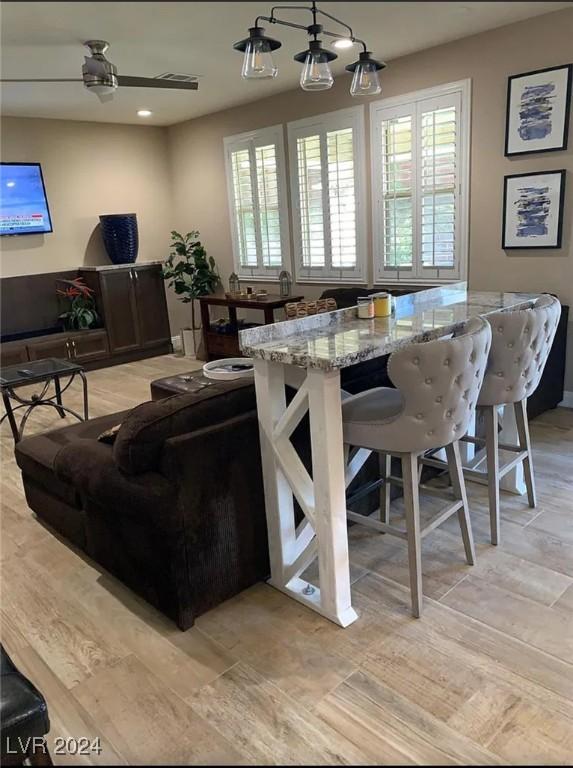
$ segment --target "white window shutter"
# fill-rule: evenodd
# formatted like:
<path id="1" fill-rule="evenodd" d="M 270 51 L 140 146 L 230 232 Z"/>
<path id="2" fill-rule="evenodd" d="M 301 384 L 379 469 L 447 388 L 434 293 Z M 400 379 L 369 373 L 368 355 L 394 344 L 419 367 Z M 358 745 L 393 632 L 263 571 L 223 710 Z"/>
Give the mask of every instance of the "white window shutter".
<path id="1" fill-rule="evenodd" d="M 356 225 L 357 203 L 355 191 L 355 171 L 353 131 L 351 127 L 326 133 L 327 152 L 328 184 L 328 197 L 330 220 L 331 261 L 333 269 L 354 269 L 358 262 Z"/>
<path id="2" fill-rule="evenodd" d="M 382 269 L 398 279 L 403 272 L 411 275 L 414 268 L 413 257 L 415 250 L 415 230 L 414 226 L 415 208 L 415 185 L 416 159 L 414 137 L 415 126 L 414 115 L 408 108 L 381 121 L 378 145 L 375 151 L 381 153 L 382 165 L 382 192 L 379 203 L 382 221 Z"/>
<path id="3" fill-rule="evenodd" d="M 240 276 L 257 279 L 276 279 L 282 269 L 290 269 L 290 255 L 286 201 L 286 175 L 282 126 L 275 126 L 261 131 L 224 138 L 228 192 L 233 244 L 235 270 Z"/>
<path id="4" fill-rule="evenodd" d="M 460 128 L 460 93 L 441 98 L 423 101 L 418 104 L 419 148 L 420 263 L 419 268 L 420 274 L 437 278 L 459 278 L 459 221 L 460 207 L 459 184 Z"/>
<path id="5" fill-rule="evenodd" d="M 467 268 L 467 240 L 469 171 L 469 80 L 373 103 L 371 107 L 372 175 L 375 280 L 379 282 L 428 282 L 437 283 L 465 279 Z"/>
<path id="6" fill-rule="evenodd" d="M 258 212 L 261 246 L 262 266 L 268 267 L 282 268 L 281 230 L 280 221 L 278 174 L 276 146 L 272 144 L 255 147 L 257 188 L 258 194 Z"/>
<path id="7" fill-rule="evenodd" d="M 302 267 L 307 268 L 323 268 L 326 264 L 325 255 L 324 214 L 325 202 L 324 198 L 321 141 L 321 135 L 317 134 L 299 137 L 296 142 L 297 155 L 296 160 L 299 195 L 298 200 L 298 209 L 300 213 L 300 238 Z"/>
<path id="8" fill-rule="evenodd" d="M 358 107 L 291 123 L 288 125 L 296 269 L 297 279 L 304 281 L 331 282 L 364 282 L 366 269 L 364 206 L 364 189 L 363 107 Z"/>
<path id="9" fill-rule="evenodd" d="M 257 267 L 257 244 L 256 240 L 251 160 L 249 148 L 231 151 L 231 160 L 233 176 L 233 197 L 236 229 L 238 241 L 239 263 L 240 267 Z"/>

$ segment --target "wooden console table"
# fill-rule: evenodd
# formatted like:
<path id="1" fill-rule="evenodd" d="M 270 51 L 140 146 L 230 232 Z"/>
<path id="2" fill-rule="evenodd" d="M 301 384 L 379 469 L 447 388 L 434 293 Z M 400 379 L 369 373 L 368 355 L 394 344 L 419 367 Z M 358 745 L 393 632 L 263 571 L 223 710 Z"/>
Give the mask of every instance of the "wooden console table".
<path id="1" fill-rule="evenodd" d="M 285 304 L 302 300 L 303 296 L 294 296 L 282 297 L 270 294 L 261 298 L 228 299 L 224 294 L 213 294 L 200 297 L 203 342 L 207 361 L 225 357 L 238 357 L 243 356 L 239 347 L 238 334 L 237 309 L 254 309 L 264 311 L 264 325 L 275 323 L 273 310 L 284 308 Z M 234 329 L 232 333 L 221 333 L 212 331 L 209 310 L 209 306 L 222 306 L 227 308 L 229 320 Z"/>

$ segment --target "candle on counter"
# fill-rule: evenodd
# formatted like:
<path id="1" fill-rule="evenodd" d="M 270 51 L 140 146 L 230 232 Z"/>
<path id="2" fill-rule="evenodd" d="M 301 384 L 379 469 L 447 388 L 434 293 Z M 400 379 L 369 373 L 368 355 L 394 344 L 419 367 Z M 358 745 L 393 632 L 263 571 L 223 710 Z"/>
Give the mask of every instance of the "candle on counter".
<path id="1" fill-rule="evenodd" d="M 357 302 L 357 312 L 358 318 L 363 319 L 371 319 L 375 317 L 374 302 L 371 296 L 367 296 L 363 297 L 358 297 Z"/>
<path id="2" fill-rule="evenodd" d="M 387 317 L 391 315 L 392 311 L 392 304 L 391 295 L 386 292 L 381 292 L 374 295 L 374 308 L 376 317 Z"/>

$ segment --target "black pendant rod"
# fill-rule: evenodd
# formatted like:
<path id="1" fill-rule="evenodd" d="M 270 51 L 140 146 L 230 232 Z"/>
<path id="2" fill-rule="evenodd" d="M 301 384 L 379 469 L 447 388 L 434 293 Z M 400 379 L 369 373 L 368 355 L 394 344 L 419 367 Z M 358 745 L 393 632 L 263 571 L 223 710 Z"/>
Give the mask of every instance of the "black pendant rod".
<path id="1" fill-rule="evenodd" d="M 269 23 L 281 25 L 301 30 L 308 31 L 306 26 L 285 21 L 273 17 L 271 17 L 261 15 L 256 18 L 255 22 L 255 26 L 259 26 L 259 20 L 270 22 Z"/>
<path id="2" fill-rule="evenodd" d="M 308 32 L 308 27 L 292 22 L 282 20 L 272 16 L 258 15 L 255 20 L 255 27 L 259 26 L 259 21 L 265 21 L 272 24 L 275 24 L 301 30 Z M 343 35 L 326 29 L 322 29 L 321 34 L 327 36 L 339 39 L 350 39 L 355 43 L 362 45 L 364 51 L 368 51 L 366 43 L 362 40 L 353 36 Z M 299 6 L 296 6 L 297 11 L 301 9 Z M 285 8 L 289 8 L 291 6 L 284 6 Z"/>
<path id="3" fill-rule="evenodd" d="M 333 15 L 318 8 L 315 0 L 313 0 L 312 6 L 279 5 L 271 7 L 271 16 L 257 16 L 254 26 L 258 26 L 260 20 L 296 29 L 304 30 L 308 32 L 309 28 L 306 26 L 292 22 L 276 18 L 275 12 L 282 10 L 294 10 L 311 12 L 313 16 L 313 27 L 317 27 L 317 14 L 324 16 L 339 24 L 347 30 L 349 34 L 345 35 L 324 29 L 321 30 L 321 34 L 339 39 L 348 37 L 353 42 L 362 45 L 364 51 L 367 51 L 367 47 L 364 41 L 355 37 L 352 28 L 347 24 Z M 317 38 L 317 33 L 313 31 L 315 39 Z"/>

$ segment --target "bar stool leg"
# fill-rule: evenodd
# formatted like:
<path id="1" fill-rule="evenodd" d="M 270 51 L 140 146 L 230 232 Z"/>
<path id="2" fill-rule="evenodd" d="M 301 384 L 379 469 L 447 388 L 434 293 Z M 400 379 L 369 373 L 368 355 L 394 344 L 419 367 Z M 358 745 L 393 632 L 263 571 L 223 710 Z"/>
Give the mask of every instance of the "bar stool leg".
<path id="1" fill-rule="evenodd" d="M 514 408 L 518 434 L 520 448 L 527 451 L 527 455 L 523 461 L 524 477 L 526 485 L 529 506 L 533 508 L 537 506 L 535 485 L 532 462 L 531 446 L 528 419 L 526 406 L 527 402 L 526 397 L 520 401 L 514 403 Z"/>
<path id="2" fill-rule="evenodd" d="M 386 524 L 389 524 L 390 520 L 390 493 L 391 487 L 388 479 L 391 474 L 391 455 L 387 453 L 381 452 L 379 454 L 379 462 L 380 474 L 384 482 L 380 490 L 380 520 Z"/>
<path id="3" fill-rule="evenodd" d="M 498 546 L 500 539 L 500 522 L 499 457 L 498 434 L 498 412 L 496 406 L 485 406 L 483 409 L 486 434 L 486 447 L 489 503 L 491 538 L 491 543 Z"/>
<path id="4" fill-rule="evenodd" d="M 455 498 L 461 499 L 464 505 L 458 511 L 458 516 L 467 562 L 470 566 L 475 564 L 475 552 L 471 522 L 469 515 L 469 509 L 460 453 L 459 442 L 455 441 L 446 447 L 446 451 L 451 482 Z"/>
<path id="5" fill-rule="evenodd" d="M 417 618 L 421 616 L 423 596 L 422 589 L 421 546 L 419 499 L 418 474 L 418 467 L 417 454 L 403 454 L 401 458 L 402 467 L 404 502 L 409 563 L 409 567 L 412 607 L 412 614 Z"/>

